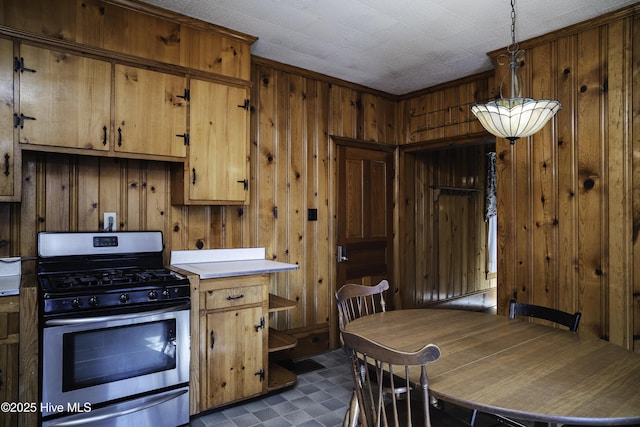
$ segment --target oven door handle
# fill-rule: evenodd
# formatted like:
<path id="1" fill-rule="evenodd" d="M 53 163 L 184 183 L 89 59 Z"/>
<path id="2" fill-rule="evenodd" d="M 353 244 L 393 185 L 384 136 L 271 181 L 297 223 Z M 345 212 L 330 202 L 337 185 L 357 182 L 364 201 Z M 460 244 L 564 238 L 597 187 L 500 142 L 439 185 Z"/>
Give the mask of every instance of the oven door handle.
<path id="1" fill-rule="evenodd" d="M 79 325 L 100 322 L 124 320 L 138 318 L 142 315 L 147 316 L 162 314 L 176 311 L 187 310 L 190 308 L 190 304 L 181 304 L 181 305 L 169 307 L 161 309 L 142 312 L 130 313 L 117 315 L 76 318 L 60 319 L 52 319 L 44 321 L 46 326 L 56 326 Z"/>
<path id="2" fill-rule="evenodd" d="M 93 412 L 101 412 L 98 414 L 91 414 L 91 412 L 87 412 L 85 417 L 79 417 L 72 420 L 60 420 L 60 422 L 55 421 L 47 423 L 47 427 L 67 427 L 91 424 L 102 421 L 127 415 L 159 405 L 181 396 L 183 394 L 188 392 L 188 389 L 182 389 L 171 393 L 151 398 L 139 405 L 118 411 L 101 411 L 101 409 L 108 409 L 106 408 L 101 408 Z"/>

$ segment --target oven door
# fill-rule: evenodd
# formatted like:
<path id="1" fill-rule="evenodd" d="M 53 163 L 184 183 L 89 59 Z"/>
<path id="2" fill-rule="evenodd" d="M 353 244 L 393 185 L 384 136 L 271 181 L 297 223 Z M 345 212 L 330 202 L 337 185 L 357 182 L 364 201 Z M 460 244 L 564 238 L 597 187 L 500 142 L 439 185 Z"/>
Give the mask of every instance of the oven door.
<path id="1" fill-rule="evenodd" d="M 105 402 L 188 384 L 189 378 L 190 339 L 189 334 L 189 303 L 143 312 L 45 321 L 43 332 L 42 365 L 42 389 L 43 417 L 54 414 L 49 408 L 67 407 L 69 403 L 83 404 L 88 403 L 95 407 Z"/>

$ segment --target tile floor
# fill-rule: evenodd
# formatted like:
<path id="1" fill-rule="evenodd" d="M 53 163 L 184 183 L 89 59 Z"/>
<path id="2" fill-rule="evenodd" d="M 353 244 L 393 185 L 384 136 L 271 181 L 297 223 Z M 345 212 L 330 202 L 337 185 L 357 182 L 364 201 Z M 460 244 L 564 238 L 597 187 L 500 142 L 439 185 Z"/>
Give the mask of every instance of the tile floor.
<path id="1" fill-rule="evenodd" d="M 190 427 L 250 427 L 254 426 L 275 427 L 300 426 L 309 427 L 330 427 L 341 426 L 353 389 L 352 379 L 344 350 L 338 349 L 311 357 L 311 359 L 321 364 L 324 368 L 300 374 L 294 387 L 266 397 L 197 417 L 191 420 Z"/>

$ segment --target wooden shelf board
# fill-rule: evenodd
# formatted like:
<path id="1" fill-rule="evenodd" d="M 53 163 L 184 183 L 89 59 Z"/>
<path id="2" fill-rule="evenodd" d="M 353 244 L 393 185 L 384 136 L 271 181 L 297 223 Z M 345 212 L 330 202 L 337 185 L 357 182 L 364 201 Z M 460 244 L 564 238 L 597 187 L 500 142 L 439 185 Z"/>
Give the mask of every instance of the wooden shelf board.
<path id="1" fill-rule="evenodd" d="M 269 352 L 273 352 L 291 348 L 295 347 L 297 344 L 297 339 L 283 332 L 281 332 L 272 328 L 269 328 Z"/>
<path id="2" fill-rule="evenodd" d="M 269 381 L 268 386 L 268 390 L 271 391 L 279 389 L 293 385 L 297 380 L 297 376 L 292 372 L 281 366 L 276 363 L 270 362 L 269 365 L 269 371 L 268 375 Z"/>
<path id="3" fill-rule="evenodd" d="M 269 312 L 285 311 L 293 308 L 298 304 L 294 301 L 290 300 L 278 296 L 273 294 L 269 294 Z"/>

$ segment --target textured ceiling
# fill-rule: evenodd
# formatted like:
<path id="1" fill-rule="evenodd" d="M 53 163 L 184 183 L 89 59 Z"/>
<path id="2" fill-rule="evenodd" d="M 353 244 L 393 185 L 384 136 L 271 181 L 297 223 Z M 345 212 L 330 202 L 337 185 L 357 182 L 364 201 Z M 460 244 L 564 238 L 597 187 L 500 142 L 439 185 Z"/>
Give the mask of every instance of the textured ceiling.
<path id="1" fill-rule="evenodd" d="M 491 69 L 486 53 L 510 45 L 510 0 L 142 0 L 148 3 L 227 28 L 258 37 L 251 51 L 253 55 L 306 69 L 393 94 L 400 95 Z M 516 5 L 516 40 L 525 40 L 619 9 L 639 0 L 520 0 Z"/>

